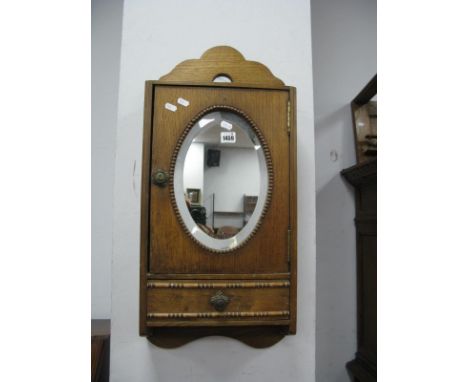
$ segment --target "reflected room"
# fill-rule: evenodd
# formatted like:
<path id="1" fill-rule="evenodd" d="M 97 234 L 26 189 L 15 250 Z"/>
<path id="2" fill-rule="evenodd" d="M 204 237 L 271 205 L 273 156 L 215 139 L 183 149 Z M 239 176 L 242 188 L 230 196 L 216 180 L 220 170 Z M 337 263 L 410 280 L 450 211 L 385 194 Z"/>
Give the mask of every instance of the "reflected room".
<path id="1" fill-rule="evenodd" d="M 254 215 L 261 190 L 262 177 L 260 165 L 263 164 L 262 172 L 267 173 L 263 152 L 258 138 L 249 124 L 240 116 L 228 111 L 216 111 L 206 115 L 193 126 L 194 133 L 185 157 L 183 168 L 183 186 L 186 204 L 191 218 L 201 231 L 215 239 L 226 239 L 234 237 L 247 226 L 252 217 L 257 218 L 259 214 Z"/>

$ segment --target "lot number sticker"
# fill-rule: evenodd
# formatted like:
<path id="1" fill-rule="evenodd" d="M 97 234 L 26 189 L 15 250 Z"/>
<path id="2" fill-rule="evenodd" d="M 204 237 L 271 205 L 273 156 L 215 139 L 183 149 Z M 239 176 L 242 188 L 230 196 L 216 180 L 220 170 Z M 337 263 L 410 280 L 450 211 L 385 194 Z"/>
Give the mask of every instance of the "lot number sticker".
<path id="1" fill-rule="evenodd" d="M 232 131 L 228 132 L 221 132 L 221 142 L 222 144 L 226 144 L 231 143 L 231 144 L 236 142 L 236 133 Z"/>

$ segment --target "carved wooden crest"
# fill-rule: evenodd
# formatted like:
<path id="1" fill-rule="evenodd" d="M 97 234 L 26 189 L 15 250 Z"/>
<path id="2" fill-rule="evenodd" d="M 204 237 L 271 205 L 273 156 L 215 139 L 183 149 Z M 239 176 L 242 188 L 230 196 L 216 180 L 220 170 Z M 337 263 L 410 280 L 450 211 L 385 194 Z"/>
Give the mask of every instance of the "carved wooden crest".
<path id="1" fill-rule="evenodd" d="M 269 69 L 264 65 L 258 62 L 246 60 L 242 54 L 234 48 L 227 46 L 217 46 L 208 50 L 202 55 L 200 59 L 194 59 L 186 60 L 177 65 L 171 72 L 161 77 L 160 80 L 178 82 L 211 82 L 217 77 L 221 75 L 228 77 L 234 83 L 257 84 L 276 86 L 280 86 L 284 85 L 283 81 L 273 75 Z"/>

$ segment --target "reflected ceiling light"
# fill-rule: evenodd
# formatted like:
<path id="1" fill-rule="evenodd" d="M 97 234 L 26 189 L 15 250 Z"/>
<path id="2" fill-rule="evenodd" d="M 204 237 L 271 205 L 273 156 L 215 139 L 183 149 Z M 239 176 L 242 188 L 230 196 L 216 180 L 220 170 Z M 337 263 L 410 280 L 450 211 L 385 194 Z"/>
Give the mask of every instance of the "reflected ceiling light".
<path id="1" fill-rule="evenodd" d="M 237 238 L 235 235 L 233 238 L 232 236 L 232 240 L 228 247 L 232 249 L 233 248 L 234 248 L 238 245 Z"/>
<path id="2" fill-rule="evenodd" d="M 213 122 L 216 119 L 212 118 L 214 119 L 206 119 L 204 118 L 200 120 L 199 123 L 200 128 L 202 128 L 209 123 Z"/>

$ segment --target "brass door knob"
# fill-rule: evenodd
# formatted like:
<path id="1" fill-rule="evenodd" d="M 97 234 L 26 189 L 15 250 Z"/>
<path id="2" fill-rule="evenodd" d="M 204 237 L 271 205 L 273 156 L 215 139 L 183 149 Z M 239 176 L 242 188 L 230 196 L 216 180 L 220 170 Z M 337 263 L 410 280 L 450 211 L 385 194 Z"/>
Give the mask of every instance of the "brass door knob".
<path id="1" fill-rule="evenodd" d="M 230 299 L 228 296 L 224 295 L 222 291 L 218 291 L 215 295 L 211 297 L 210 302 L 217 311 L 223 311 L 229 303 Z"/>
<path id="2" fill-rule="evenodd" d="M 158 186 L 160 187 L 164 187 L 166 186 L 169 179 L 169 176 L 167 172 L 161 169 L 157 169 L 155 172 L 154 171 L 151 178 L 153 184 Z"/>

